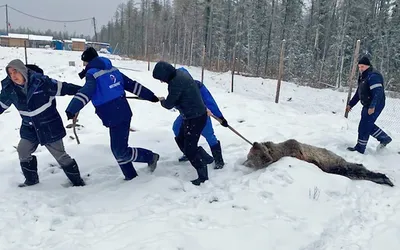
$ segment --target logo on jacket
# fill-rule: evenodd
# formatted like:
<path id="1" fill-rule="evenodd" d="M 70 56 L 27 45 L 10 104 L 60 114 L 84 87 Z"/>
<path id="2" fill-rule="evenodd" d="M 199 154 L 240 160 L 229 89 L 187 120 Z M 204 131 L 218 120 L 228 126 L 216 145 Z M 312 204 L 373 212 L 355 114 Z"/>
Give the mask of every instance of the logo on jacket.
<path id="1" fill-rule="evenodd" d="M 117 78 L 115 76 L 111 74 L 110 77 L 110 78 L 113 83 L 114 84 L 110 84 L 109 87 L 111 89 L 120 85 L 120 82 L 117 82 Z"/>
<path id="2" fill-rule="evenodd" d="M 117 80 L 115 76 L 111 74 L 110 77 L 111 81 L 115 84 Z"/>

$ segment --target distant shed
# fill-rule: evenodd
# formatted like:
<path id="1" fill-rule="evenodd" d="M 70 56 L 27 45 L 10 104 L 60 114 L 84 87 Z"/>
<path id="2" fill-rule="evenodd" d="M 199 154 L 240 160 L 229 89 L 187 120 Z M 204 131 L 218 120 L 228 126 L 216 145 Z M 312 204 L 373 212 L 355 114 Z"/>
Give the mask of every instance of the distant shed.
<path id="1" fill-rule="evenodd" d="M 63 49 L 66 50 L 71 51 L 72 49 L 72 41 L 70 40 L 63 40 Z"/>
<path id="2" fill-rule="evenodd" d="M 42 48 L 46 47 L 46 45 L 52 46 L 53 41 L 53 37 L 51 36 L 33 35 L 30 34 L 28 37 L 29 41 L 29 47 L 36 48 Z"/>
<path id="3" fill-rule="evenodd" d="M 4 40 L 4 46 L 13 47 L 24 47 L 24 46 L 25 41 L 28 41 L 29 37 L 29 35 L 25 34 L 21 34 L 9 33 L 8 36 L 1 36 L 2 42 L 2 46 Z"/>
<path id="4" fill-rule="evenodd" d="M 72 50 L 75 51 L 84 51 L 86 47 L 86 39 L 77 38 L 73 38 L 71 39 L 72 43 Z"/>
<path id="5" fill-rule="evenodd" d="M 108 43 L 103 42 L 99 42 L 87 41 L 86 44 L 87 47 L 92 47 L 96 49 L 98 51 L 100 51 L 102 49 L 106 49 L 108 50 L 110 46 L 110 44 Z"/>
<path id="6" fill-rule="evenodd" d="M 13 47 L 24 47 L 25 40 L 26 42 L 27 40 L 27 47 L 39 48 L 44 47 L 47 45 L 51 45 L 53 40 L 53 36 L 43 36 L 39 35 L 23 34 L 9 33 L 8 35 L 4 35 L 0 36 L 0 43 L 2 46 Z"/>
<path id="7" fill-rule="evenodd" d="M 61 40 L 53 40 L 53 42 L 55 50 L 63 50 L 64 44 Z"/>

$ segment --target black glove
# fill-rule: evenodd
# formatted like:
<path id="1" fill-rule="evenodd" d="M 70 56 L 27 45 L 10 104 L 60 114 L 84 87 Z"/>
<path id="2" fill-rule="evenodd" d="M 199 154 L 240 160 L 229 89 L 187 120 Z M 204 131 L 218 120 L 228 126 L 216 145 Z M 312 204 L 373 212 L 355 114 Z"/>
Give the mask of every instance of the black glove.
<path id="1" fill-rule="evenodd" d="M 83 70 L 78 74 L 80 78 L 81 79 L 82 79 L 86 76 L 87 70 L 85 69 Z"/>
<path id="2" fill-rule="evenodd" d="M 69 112 L 67 110 L 66 113 L 68 119 L 67 120 L 73 119 L 75 116 L 76 115 Z"/>
<path id="3" fill-rule="evenodd" d="M 159 101 L 158 97 L 154 95 L 150 101 L 155 103 L 159 102 Z"/>
<path id="4" fill-rule="evenodd" d="M 225 127 L 228 127 L 229 126 L 227 121 L 224 117 L 220 117 L 221 123 L 220 124 Z"/>

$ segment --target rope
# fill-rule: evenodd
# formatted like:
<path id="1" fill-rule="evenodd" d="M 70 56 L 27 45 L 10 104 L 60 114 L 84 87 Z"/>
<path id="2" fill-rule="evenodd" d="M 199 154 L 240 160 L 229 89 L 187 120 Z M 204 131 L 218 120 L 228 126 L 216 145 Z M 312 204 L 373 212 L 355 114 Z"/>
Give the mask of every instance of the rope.
<path id="1" fill-rule="evenodd" d="M 252 146 L 253 146 L 253 143 L 251 142 L 247 139 L 234 129 L 232 127 L 228 125 L 228 128 L 237 135 Z M 213 114 L 211 114 L 211 118 L 212 117 L 220 123 L 222 122 L 221 119 L 220 119 Z"/>
<path id="2" fill-rule="evenodd" d="M 78 136 L 76 132 L 76 126 L 77 118 L 79 114 L 79 112 L 78 112 L 73 119 L 73 132 L 77 141 L 78 146 L 80 143 L 79 137 Z"/>

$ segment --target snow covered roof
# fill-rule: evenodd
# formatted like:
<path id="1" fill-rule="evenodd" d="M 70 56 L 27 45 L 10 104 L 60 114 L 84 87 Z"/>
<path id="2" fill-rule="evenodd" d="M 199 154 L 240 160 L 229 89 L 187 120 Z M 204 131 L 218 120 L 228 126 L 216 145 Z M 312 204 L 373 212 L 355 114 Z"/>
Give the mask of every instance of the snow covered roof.
<path id="1" fill-rule="evenodd" d="M 5 35 L 1 37 L 8 38 L 6 37 L 10 38 L 25 39 L 29 40 L 42 41 L 52 41 L 53 39 L 53 37 L 51 36 L 45 36 L 37 35 L 25 34 L 9 33 L 7 37 L 7 35 Z"/>
<path id="2" fill-rule="evenodd" d="M 23 34 L 9 33 L 8 36 L 10 38 L 26 39 L 30 38 L 29 37 L 29 35 L 27 34 Z"/>
<path id="3" fill-rule="evenodd" d="M 72 42 L 82 42 L 86 43 L 86 39 L 78 38 L 71 38 Z"/>
<path id="4" fill-rule="evenodd" d="M 44 41 L 52 41 L 53 39 L 53 37 L 52 36 L 48 36 L 34 35 L 29 35 L 29 40 Z"/>
<path id="5" fill-rule="evenodd" d="M 101 42 L 88 41 L 85 43 L 89 44 L 102 45 L 107 46 L 111 45 L 109 43 Z"/>

